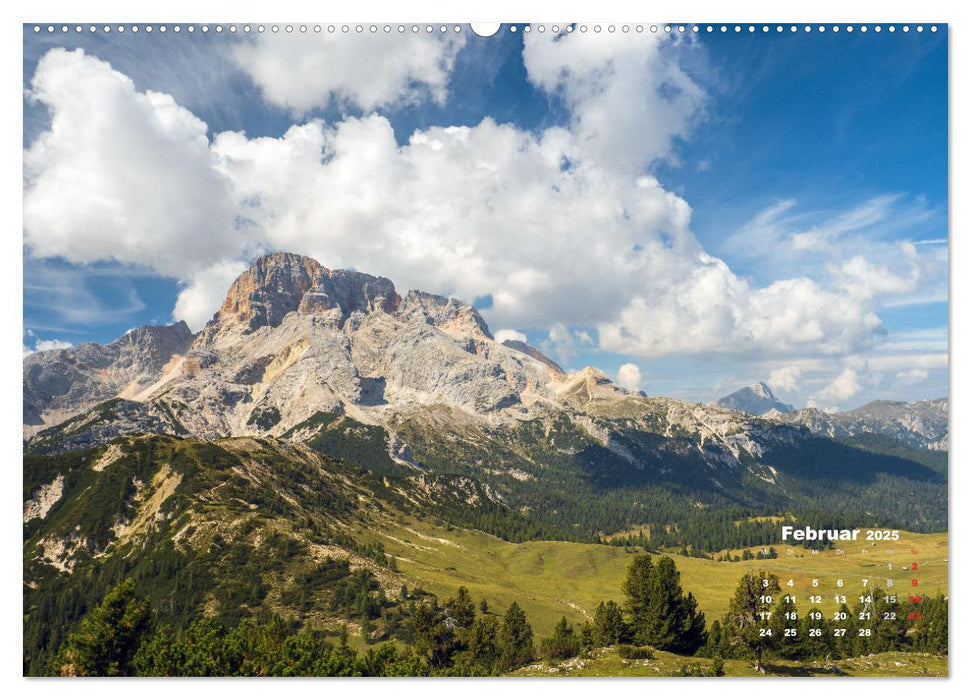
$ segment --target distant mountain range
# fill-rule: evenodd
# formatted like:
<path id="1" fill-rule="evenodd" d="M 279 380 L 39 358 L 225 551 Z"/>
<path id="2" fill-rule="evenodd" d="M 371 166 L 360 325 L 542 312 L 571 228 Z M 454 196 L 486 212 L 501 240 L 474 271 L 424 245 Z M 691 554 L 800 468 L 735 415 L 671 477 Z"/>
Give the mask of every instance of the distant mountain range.
<path id="1" fill-rule="evenodd" d="M 794 410 L 792 406 L 781 402 L 766 383 L 760 382 L 743 388 L 710 404 L 716 406 L 760 416 L 788 424 L 804 426 L 815 434 L 831 437 L 842 438 L 866 434 L 876 434 L 892 438 L 912 447 L 942 451 L 948 450 L 948 398 L 931 399 L 910 403 L 895 401 L 877 400 L 855 409 L 831 413 L 812 408 Z"/>
<path id="2" fill-rule="evenodd" d="M 831 437 L 848 437 L 866 434 L 875 434 L 889 437 L 913 447 L 942 451 L 948 451 L 949 427 L 948 398 L 939 398 L 919 401 L 912 403 L 878 400 L 852 410 L 834 413 L 828 413 L 812 408 L 770 416 L 777 421 L 806 427 L 816 434 Z"/>

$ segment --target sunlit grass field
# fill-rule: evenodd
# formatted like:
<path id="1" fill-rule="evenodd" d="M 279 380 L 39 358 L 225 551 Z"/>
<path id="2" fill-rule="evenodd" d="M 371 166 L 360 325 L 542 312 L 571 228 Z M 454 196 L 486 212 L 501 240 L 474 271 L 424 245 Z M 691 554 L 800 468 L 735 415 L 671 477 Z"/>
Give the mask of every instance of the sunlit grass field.
<path id="1" fill-rule="evenodd" d="M 629 559 L 639 550 L 603 545 L 540 541 L 512 544 L 479 532 L 437 526 L 412 518 L 387 518 L 379 528 L 358 532 L 359 536 L 382 542 L 387 553 L 394 556 L 403 575 L 443 599 L 453 595 L 458 586 L 466 586 L 476 600 L 486 598 L 492 610 L 504 610 L 514 599 L 523 607 L 538 637 L 550 634 L 561 615 L 576 623 L 592 616 L 599 600 L 623 601 L 622 585 Z M 816 606 L 829 616 L 839 607 L 834 597 L 842 593 L 851 607 L 863 592 L 865 584 L 896 592 L 900 600 L 907 601 L 910 594 L 929 595 L 947 591 L 948 534 L 919 534 L 903 532 L 898 542 L 856 543 L 839 550 L 822 550 L 815 554 L 806 549 L 776 545 L 779 559 L 735 562 L 719 562 L 669 554 L 676 562 L 684 589 L 693 593 L 708 621 L 722 618 L 742 574 L 763 570 L 777 574 L 784 592 L 793 592 L 801 615 Z M 808 595 L 822 595 L 822 602 L 810 606 Z"/>

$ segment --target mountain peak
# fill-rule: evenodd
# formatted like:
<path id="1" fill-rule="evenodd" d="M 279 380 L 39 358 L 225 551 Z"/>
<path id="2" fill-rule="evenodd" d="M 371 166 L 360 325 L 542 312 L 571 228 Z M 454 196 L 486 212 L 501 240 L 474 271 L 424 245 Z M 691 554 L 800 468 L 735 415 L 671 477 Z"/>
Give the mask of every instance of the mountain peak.
<path id="1" fill-rule="evenodd" d="M 274 253 L 259 257 L 232 284 L 223 303 L 214 320 L 224 323 L 233 322 L 246 326 L 251 330 L 265 325 L 277 327 L 286 314 L 297 310 L 307 291 L 311 288 L 316 277 L 326 270 L 317 261 L 305 256 L 288 253 Z"/>
<path id="2" fill-rule="evenodd" d="M 793 410 L 792 406 L 781 402 L 774 394 L 769 386 L 764 382 L 757 382 L 746 386 L 729 395 L 713 401 L 712 405 L 733 410 L 741 411 L 755 415 L 763 415 L 771 411 L 776 411 L 780 413 L 787 413 Z"/>
<path id="3" fill-rule="evenodd" d="M 350 270 L 330 270 L 312 258 L 291 253 L 274 253 L 260 257 L 235 280 L 214 320 L 217 325 L 241 325 L 247 330 L 251 331 L 263 326 L 277 327 L 290 312 L 310 313 L 323 313 L 336 309 L 342 318 L 355 311 L 369 312 L 378 309 L 390 312 L 401 302 L 390 280 Z"/>
<path id="4" fill-rule="evenodd" d="M 758 382 L 745 387 L 749 390 L 756 396 L 773 400 L 777 400 L 771 389 L 765 382 Z"/>

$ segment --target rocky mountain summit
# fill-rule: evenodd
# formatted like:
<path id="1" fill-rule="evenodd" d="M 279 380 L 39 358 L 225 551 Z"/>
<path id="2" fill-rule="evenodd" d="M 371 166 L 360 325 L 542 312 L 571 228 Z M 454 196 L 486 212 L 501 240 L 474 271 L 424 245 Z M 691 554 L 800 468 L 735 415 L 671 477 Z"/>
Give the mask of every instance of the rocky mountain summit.
<path id="1" fill-rule="evenodd" d="M 770 387 L 765 382 L 759 382 L 742 388 L 729 395 L 713 401 L 711 405 L 756 415 L 764 415 L 772 411 L 776 411 L 780 413 L 787 413 L 793 410 L 793 406 L 781 402 L 773 393 Z"/>
<path id="2" fill-rule="evenodd" d="M 139 328 L 107 346 L 89 345 L 32 354 L 24 360 L 24 420 L 26 437 L 80 415 L 107 400 L 122 399 L 143 404 L 141 412 L 124 403 L 125 415 L 131 419 L 140 413 L 153 417 L 145 430 L 157 430 L 162 420 L 171 431 L 208 439 L 232 435 L 281 434 L 319 412 L 347 414 L 366 424 L 380 424 L 431 405 L 446 405 L 493 424 L 531 417 L 569 407 L 577 382 L 585 382 L 592 369 L 571 376 L 533 347 L 516 341 L 496 342 L 478 312 L 470 304 L 414 290 L 400 296 L 390 280 L 354 271 L 327 269 L 311 258 L 285 253 L 262 256 L 232 284 L 217 314 L 195 337 L 183 322 L 167 327 Z M 630 393 L 602 377 L 586 394 L 624 397 Z M 138 427 L 128 419 L 122 434 Z"/>

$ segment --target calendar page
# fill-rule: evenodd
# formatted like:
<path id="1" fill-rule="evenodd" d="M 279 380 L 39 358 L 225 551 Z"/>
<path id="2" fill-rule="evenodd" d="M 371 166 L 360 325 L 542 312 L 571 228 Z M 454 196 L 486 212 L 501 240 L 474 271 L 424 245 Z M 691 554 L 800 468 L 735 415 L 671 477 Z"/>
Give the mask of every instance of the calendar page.
<path id="1" fill-rule="evenodd" d="M 29 676 L 947 677 L 949 673 L 948 24 L 480 23 L 96 23 L 23 25 L 23 674 Z"/>

